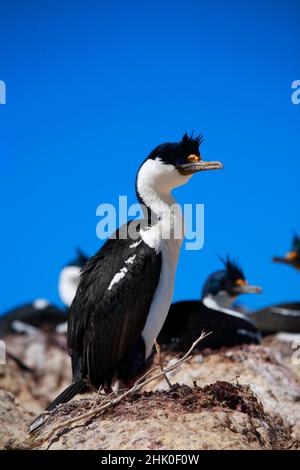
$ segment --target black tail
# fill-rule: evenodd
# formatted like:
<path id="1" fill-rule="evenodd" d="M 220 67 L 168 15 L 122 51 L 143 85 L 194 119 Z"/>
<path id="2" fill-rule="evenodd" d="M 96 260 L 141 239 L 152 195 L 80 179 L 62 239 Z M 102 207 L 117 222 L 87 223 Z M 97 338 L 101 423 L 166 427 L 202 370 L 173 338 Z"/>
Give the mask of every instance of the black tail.
<path id="1" fill-rule="evenodd" d="M 78 380 L 65 389 L 46 409 L 46 411 L 52 411 L 58 404 L 65 403 L 72 399 L 76 394 L 84 391 L 89 388 L 87 384 L 84 380 Z M 29 433 L 33 433 L 43 426 L 47 420 L 48 413 L 46 414 L 43 413 L 36 418 L 31 424 L 28 429 Z"/>
<path id="2" fill-rule="evenodd" d="M 46 409 L 46 411 L 51 411 L 58 405 L 62 403 L 66 403 L 70 400 L 78 393 L 82 392 L 87 389 L 88 389 L 87 383 L 83 380 L 79 380 L 73 383 L 68 387 L 57 397 L 55 399 L 52 403 L 50 403 Z"/>

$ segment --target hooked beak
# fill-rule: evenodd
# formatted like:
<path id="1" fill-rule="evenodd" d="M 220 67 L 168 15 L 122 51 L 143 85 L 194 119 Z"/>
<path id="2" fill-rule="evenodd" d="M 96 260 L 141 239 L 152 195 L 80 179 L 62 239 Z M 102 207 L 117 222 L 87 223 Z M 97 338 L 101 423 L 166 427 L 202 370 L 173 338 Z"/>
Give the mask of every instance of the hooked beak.
<path id="1" fill-rule="evenodd" d="M 185 175 L 189 175 L 193 174 L 197 172 L 211 170 L 223 169 L 223 165 L 221 162 L 215 161 L 208 162 L 200 160 L 200 161 L 196 162 L 186 163 L 181 165 L 177 165 L 176 167 L 181 174 Z"/>
<path id="2" fill-rule="evenodd" d="M 298 256 L 297 252 L 293 251 L 288 253 L 283 257 L 273 257 L 272 261 L 275 262 L 287 264 L 292 266 L 296 264 L 296 260 L 298 257 Z"/>
<path id="3" fill-rule="evenodd" d="M 234 293 L 238 295 L 245 294 L 253 294 L 262 293 L 262 288 L 259 286 L 244 284 L 245 285 L 236 286 L 232 289 Z"/>

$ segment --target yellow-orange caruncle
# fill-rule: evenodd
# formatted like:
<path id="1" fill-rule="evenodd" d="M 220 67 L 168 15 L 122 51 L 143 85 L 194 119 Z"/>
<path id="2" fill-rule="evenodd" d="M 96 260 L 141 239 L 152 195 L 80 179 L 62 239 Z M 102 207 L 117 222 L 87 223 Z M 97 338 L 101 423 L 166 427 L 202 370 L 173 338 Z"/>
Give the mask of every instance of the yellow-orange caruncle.
<path id="1" fill-rule="evenodd" d="M 296 258 L 298 257 L 297 252 L 293 251 L 291 252 L 290 252 L 286 254 L 286 258 L 291 260 Z"/>
<path id="2" fill-rule="evenodd" d="M 202 157 L 192 154 L 190 155 L 189 155 L 187 159 L 189 163 L 190 162 L 198 162 L 202 159 L 200 158 Z"/>

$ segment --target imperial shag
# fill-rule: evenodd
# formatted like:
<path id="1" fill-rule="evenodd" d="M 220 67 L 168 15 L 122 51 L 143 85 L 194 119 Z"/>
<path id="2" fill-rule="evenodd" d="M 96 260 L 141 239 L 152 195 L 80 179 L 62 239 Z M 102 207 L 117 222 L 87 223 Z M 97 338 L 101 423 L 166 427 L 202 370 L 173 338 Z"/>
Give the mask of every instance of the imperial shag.
<path id="1" fill-rule="evenodd" d="M 68 330 L 68 346 L 72 360 L 73 382 L 47 409 L 51 410 L 59 403 L 67 402 L 77 393 L 84 390 L 88 384 L 98 389 L 102 387 L 108 391 L 115 379 L 130 387 L 144 368 L 147 360 L 151 354 L 154 342 L 159 333 L 167 315 L 172 299 L 174 281 L 178 258 L 183 238 L 183 218 L 180 210 L 171 194 L 171 190 L 188 182 L 193 174 L 206 170 L 221 169 L 223 165 L 219 162 L 204 162 L 201 157 L 199 147 L 203 139 L 201 135 L 196 138 L 185 134 L 179 143 L 165 143 L 155 148 L 141 165 L 138 171 L 136 181 L 136 193 L 144 213 L 144 219 L 135 221 L 121 227 L 107 241 L 96 255 L 89 260 L 81 275 L 80 283 L 70 310 Z"/>
<path id="2" fill-rule="evenodd" d="M 207 278 L 202 291 L 202 297 L 200 301 L 183 301 L 172 304 L 166 320 L 157 341 L 166 350 L 184 351 L 198 338 L 202 331 L 213 332 L 200 343 L 201 349 L 208 347 L 213 349 L 245 343 L 260 343 L 260 335 L 253 323 L 244 315 L 230 308 L 237 297 L 241 294 L 262 292 L 260 287 L 249 285 L 246 280 L 242 269 L 228 257 L 224 261 L 224 269 L 213 273 Z"/>
<path id="3" fill-rule="evenodd" d="M 276 262 L 290 265 L 298 270 L 300 270 L 300 237 L 296 234 L 295 234 L 292 242 L 292 246 L 291 251 L 290 251 L 283 257 L 274 257 L 272 261 Z"/>
<path id="4" fill-rule="evenodd" d="M 300 301 L 296 302 L 292 302 L 282 303 L 266 307 L 251 313 L 250 317 L 261 331 L 265 335 L 279 332 L 296 333 L 300 333 Z M 300 270 L 300 238 L 296 233 L 292 242 L 291 251 L 282 257 L 273 257 L 274 262 L 286 264 Z"/>
<path id="5" fill-rule="evenodd" d="M 86 263 L 88 258 L 79 250 L 77 250 L 77 257 L 73 260 L 61 270 L 59 278 L 58 288 L 61 299 L 66 309 L 62 309 L 45 299 L 37 299 L 31 303 L 26 304 L 11 310 L 0 317 L 0 336 L 4 336 L 8 334 L 20 334 L 33 333 L 38 328 L 56 330 L 59 332 L 64 332 L 67 318 L 67 312 L 76 293 L 79 282 L 80 272 Z"/>

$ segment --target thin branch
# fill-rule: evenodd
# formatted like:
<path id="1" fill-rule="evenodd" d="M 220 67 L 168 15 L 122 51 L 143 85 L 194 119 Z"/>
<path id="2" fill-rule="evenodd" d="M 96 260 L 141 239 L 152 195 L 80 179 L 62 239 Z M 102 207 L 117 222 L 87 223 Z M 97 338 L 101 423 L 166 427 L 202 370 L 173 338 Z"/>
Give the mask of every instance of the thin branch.
<path id="1" fill-rule="evenodd" d="M 173 387 L 166 373 L 164 368 L 164 364 L 161 355 L 161 350 L 160 346 L 157 341 L 156 338 L 154 342 L 154 343 L 156 351 L 158 358 L 160 369 L 163 374 L 169 388 Z"/>
<path id="2" fill-rule="evenodd" d="M 144 384 L 144 379 L 150 375 L 155 371 L 161 368 L 158 366 L 156 366 L 151 369 L 150 369 L 135 382 L 134 386 L 136 386 L 143 382 Z"/>
<path id="3" fill-rule="evenodd" d="M 101 406 L 108 402 L 115 393 L 116 392 L 112 392 L 109 394 L 104 396 L 100 403 L 101 403 Z M 91 411 L 93 411 L 98 403 L 99 401 L 100 394 L 101 390 L 101 387 L 99 387 L 94 403 L 91 409 Z"/>
<path id="4" fill-rule="evenodd" d="M 162 377 L 176 368 L 191 357 L 191 354 L 195 347 L 206 337 L 212 333 L 210 332 L 208 333 L 202 332 L 198 339 L 194 342 L 190 348 L 184 356 L 175 363 L 170 366 L 168 366 L 157 374 L 141 382 L 141 380 L 143 377 L 137 381 L 133 387 L 114 399 L 102 405 L 83 414 L 67 420 L 53 427 L 48 434 L 47 434 L 40 440 L 35 440 L 36 445 L 44 442 L 48 439 L 55 433 L 61 429 L 83 420 L 93 417 L 97 416 L 110 407 L 117 404 L 125 398 L 130 395 L 142 389 L 145 385 Z M 146 373 L 144 377 L 148 376 L 152 372 L 157 369 L 157 366 Z M 35 439 L 34 434 L 31 438 Z"/>

